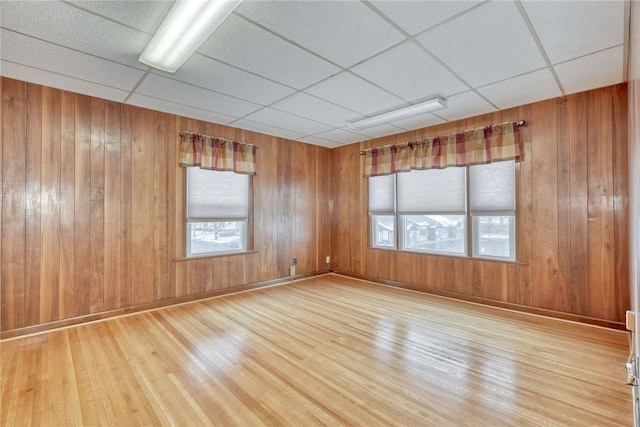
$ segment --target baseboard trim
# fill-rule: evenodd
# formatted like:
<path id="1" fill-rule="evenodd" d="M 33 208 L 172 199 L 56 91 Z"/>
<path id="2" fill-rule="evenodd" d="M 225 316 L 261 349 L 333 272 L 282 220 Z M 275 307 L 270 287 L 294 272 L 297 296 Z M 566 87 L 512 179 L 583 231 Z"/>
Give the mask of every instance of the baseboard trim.
<path id="1" fill-rule="evenodd" d="M 393 287 L 405 289 L 459 300 L 531 314 L 592 325 L 612 329 L 625 331 L 626 326 L 625 322 L 617 322 L 574 314 L 545 309 L 510 303 L 445 291 L 432 289 L 424 289 L 406 283 L 371 277 L 340 270 L 333 270 L 332 273 L 358 279 Z"/>
<path id="2" fill-rule="evenodd" d="M 625 322 L 616 322 L 568 313 L 526 306 L 438 290 L 420 288 L 409 284 L 366 276 L 339 270 L 322 270 L 315 272 L 291 276 L 224 289 L 212 291 L 200 294 L 170 299 L 97 313 L 6 331 L 0 333 L 0 342 L 11 339 L 38 334 L 80 325 L 167 307 L 229 295 L 285 284 L 324 274 L 335 274 L 393 287 L 405 289 L 469 302 L 538 315 L 624 331 L 626 326 Z"/>
<path id="3" fill-rule="evenodd" d="M 281 285 L 308 278 L 329 273 L 328 269 L 315 272 L 285 277 L 267 281 L 248 284 L 220 290 L 211 291 L 199 294 L 175 298 L 111 310 L 103 312 L 80 316 L 27 327 L 0 332 L 0 342 L 11 339 L 23 337 L 85 324 L 138 313 L 197 301 L 250 291 L 258 289 Z"/>

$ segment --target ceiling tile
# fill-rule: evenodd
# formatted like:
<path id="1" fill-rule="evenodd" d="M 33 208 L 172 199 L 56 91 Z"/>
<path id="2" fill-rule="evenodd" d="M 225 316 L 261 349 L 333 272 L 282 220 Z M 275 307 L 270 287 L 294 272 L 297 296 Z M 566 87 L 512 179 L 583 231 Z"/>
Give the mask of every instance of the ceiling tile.
<path id="1" fill-rule="evenodd" d="M 364 139 L 370 138 L 374 138 L 397 134 L 404 132 L 404 129 L 388 124 L 376 126 L 367 129 L 361 130 L 353 130 L 353 132 L 362 135 L 366 137 Z"/>
<path id="2" fill-rule="evenodd" d="M 471 91 L 470 91 L 447 98 L 447 108 L 439 110 L 433 113 L 449 121 L 465 118 L 497 111 L 494 107 L 477 94 Z"/>
<path id="3" fill-rule="evenodd" d="M 232 96 L 263 105 L 268 105 L 295 92 L 295 90 L 285 86 L 201 55 L 195 54 L 173 75 L 174 79 L 186 82 Z M 161 76 L 166 74 L 158 71 Z"/>
<path id="4" fill-rule="evenodd" d="M 284 112 L 268 108 L 264 108 L 245 117 L 245 119 L 260 123 L 267 124 L 303 134 L 308 135 L 326 131 L 330 129 L 330 127 L 326 125 L 300 117 Z"/>
<path id="5" fill-rule="evenodd" d="M 364 115 L 373 113 L 403 105 L 405 102 L 401 99 L 396 97 L 352 74 L 348 72 L 343 72 L 307 89 L 306 92 L 342 106 L 347 109 L 352 110 Z"/>
<path id="6" fill-rule="evenodd" d="M 483 5 L 456 19 L 425 33 L 416 39 L 429 49 L 450 68 L 466 81 L 474 87 L 481 86 L 544 67 L 546 63 L 515 5 L 511 2 L 503 1 L 496 1 Z"/>
<path id="7" fill-rule="evenodd" d="M 238 12 L 255 22 L 314 52 L 320 56 L 344 67 L 348 67 L 405 39 L 403 35 L 362 2 L 350 1 L 266 1 L 264 2 L 244 2 L 238 7 Z"/>
<path id="8" fill-rule="evenodd" d="M 15 31 L 110 60 L 142 69 L 148 68 L 138 61 L 139 56 L 150 39 L 148 34 L 113 22 L 78 9 L 62 2 L 46 1 L 3 1 L 1 5 L 0 22 L 3 28 L 11 29 Z"/>
<path id="9" fill-rule="evenodd" d="M 154 110 L 210 122 L 222 124 L 228 124 L 236 118 L 226 115 L 212 112 L 179 104 L 164 100 L 138 94 L 134 94 L 129 99 L 127 103 L 128 104 Z"/>
<path id="10" fill-rule="evenodd" d="M 445 122 L 444 120 L 436 116 L 431 113 L 426 113 L 409 118 L 392 122 L 391 124 L 405 130 L 412 130 L 440 124 Z"/>
<path id="11" fill-rule="evenodd" d="M 468 90 L 467 86 L 459 79 L 432 58 L 413 42 L 407 42 L 350 69 L 354 74 L 359 75 L 380 86 L 409 102 L 428 97 L 442 97 Z"/>
<path id="12" fill-rule="evenodd" d="M 567 94 L 579 92 L 620 83 L 623 81 L 623 47 L 619 46 L 614 48 L 606 50 L 554 66 L 554 68 Z"/>
<path id="13" fill-rule="evenodd" d="M 272 105 L 272 108 L 305 117 L 331 126 L 340 127 L 345 126 L 347 122 L 360 116 L 359 114 L 343 108 L 326 101 L 302 92 L 299 92 L 287 98 Z"/>
<path id="14" fill-rule="evenodd" d="M 551 98 L 563 96 L 552 74 L 547 67 L 540 70 L 480 88 L 478 91 L 501 109 L 504 109 Z"/>
<path id="15" fill-rule="evenodd" d="M 432 27 L 458 14 L 479 3 L 480 0 L 476 1 L 398 1 L 385 0 L 381 1 L 371 1 L 374 6 L 402 28 L 409 34 L 414 35 L 424 30 Z"/>
<path id="16" fill-rule="evenodd" d="M 248 130 L 268 135 L 292 140 L 296 140 L 305 137 L 306 135 L 273 126 L 263 124 L 244 119 L 239 119 L 230 125 L 236 128 Z"/>
<path id="17" fill-rule="evenodd" d="M 301 89 L 338 72 L 339 68 L 320 58 L 258 27 L 235 15 L 231 15 L 212 35 L 200 48 L 198 52 L 289 86 Z"/>
<path id="18" fill-rule="evenodd" d="M 171 8 L 174 1 L 120 1 L 116 0 L 104 1 L 93 1 L 82 0 L 68 2 L 79 8 L 83 9 L 145 32 L 152 35 L 160 25 Z"/>
<path id="19" fill-rule="evenodd" d="M 0 57 L 5 60 L 35 68 L 39 68 L 45 65 L 48 71 L 87 81 L 128 91 L 132 89 L 145 73 L 141 70 L 111 62 L 86 54 L 6 30 L 0 30 Z"/>
<path id="20" fill-rule="evenodd" d="M 338 129 L 333 129 L 323 133 L 321 133 L 314 136 L 338 143 L 344 144 L 353 143 L 361 141 L 368 139 L 368 137 L 358 133 L 353 132 L 348 130 Z"/>
<path id="21" fill-rule="evenodd" d="M 610 1 L 523 1 L 523 5 L 530 20 L 552 64 L 558 63 L 597 51 L 615 46 L 624 43 L 623 26 L 619 24 L 624 21 L 624 1 L 608 0 Z M 577 28 L 586 29 L 582 31 L 576 31 Z"/>
<path id="22" fill-rule="evenodd" d="M 85 81 L 72 78 L 62 75 L 2 60 L 0 63 L 0 74 L 5 77 L 11 78 L 38 84 L 43 84 L 50 87 L 113 101 L 122 102 L 126 99 L 129 92 Z"/>
<path id="23" fill-rule="evenodd" d="M 223 114 L 235 117 L 241 117 L 259 109 L 259 105 L 218 93 L 206 90 L 154 74 L 148 74 L 136 91 L 136 93 L 209 111 Z"/>
<path id="24" fill-rule="evenodd" d="M 315 136 L 309 136 L 298 139 L 298 141 L 306 143 L 324 147 L 329 148 L 334 148 L 342 146 L 343 144 L 337 142 L 331 141 Z"/>

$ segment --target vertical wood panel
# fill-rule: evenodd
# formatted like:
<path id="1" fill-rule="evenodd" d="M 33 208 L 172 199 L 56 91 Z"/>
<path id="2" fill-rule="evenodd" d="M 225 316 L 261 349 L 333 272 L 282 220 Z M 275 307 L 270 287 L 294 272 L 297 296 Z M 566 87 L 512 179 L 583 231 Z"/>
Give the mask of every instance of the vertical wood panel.
<path id="1" fill-rule="evenodd" d="M 167 124 L 168 118 L 166 114 L 155 112 L 154 117 L 153 175 L 153 279 L 154 300 L 167 298 L 170 294 L 168 287 L 168 253 L 166 232 L 167 228 L 167 201 L 168 197 L 167 184 L 168 163 L 167 158 Z"/>
<path id="2" fill-rule="evenodd" d="M 75 109 L 75 158 L 74 162 L 75 168 L 75 210 L 74 215 L 75 233 L 75 260 L 74 264 L 75 272 L 74 290 L 75 298 L 74 304 L 75 308 L 74 315 L 82 315 L 90 313 L 90 301 L 91 294 L 90 290 L 92 274 L 90 269 L 91 265 L 90 255 L 91 245 L 90 237 L 91 233 L 90 220 L 91 214 L 91 98 L 77 94 Z"/>
<path id="3" fill-rule="evenodd" d="M 287 275 L 292 262 L 291 258 L 292 249 L 291 244 L 294 239 L 295 229 L 291 227 L 291 215 L 292 207 L 290 193 L 295 192 L 291 174 L 292 172 L 292 151 L 288 142 L 280 141 L 276 149 L 277 154 L 276 159 L 277 170 L 275 200 L 276 207 L 271 212 L 271 219 L 274 225 L 272 238 L 276 243 L 276 255 L 273 260 L 275 264 L 274 268 L 264 270 L 266 274 L 261 277 L 263 281 Z M 289 234 L 289 238 L 285 239 L 278 238 L 283 233 Z"/>
<path id="4" fill-rule="evenodd" d="M 316 245 L 308 245 L 314 241 L 316 227 L 316 215 L 309 215 L 316 211 L 316 172 L 315 163 L 317 159 L 313 146 L 306 144 L 292 144 L 292 151 L 295 156 L 291 161 L 292 169 L 292 190 L 290 194 L 293 211 L 290 226 L 294 231 L 295 237 L 291 255 L 297 257 L 298 264 L 296 274 L 310 273 L 316 271 Z"/>
<path id="5" fill-rule="evenodd" d="M 533 178 L 532 200 L 533 216 L 531 226 L 535 244 L 533 250 L 532 264 L 534 285 L 537 289 L 534 293 L 534 305 L 539 307 L 556 310 L 562 308 L 558 303 L 558 232 L 557 163 L 558 143 L 556 138 L 557 126 L 557 99 L 533 104 L 532 115 L 532 122 L 535 126 L 532 130 L 532 165 L 534 173 Z"/>
<path id="6" fill-rule="evenodd" d="M 624 319 L 626 315 L 626 310 L 631 307 L 629 258 L 629 235 L 630 231 L 629 222 L 629 157 L 628 148 L 629 130 L 626 119 L 628 115 L 627 90 L 622 86 L 616 86 L 612 88 L 613 95 L 612 114 L 613 130 L 612 137 L 613 141 L 614 203 L 614 214 L 615 270 L 615 277 L 616 287 L 615 300 L 616 304 L 615 311 L 615 317 Z"/>
<path id="7" fill-rule="evenodd" d="M 573 313 L 586 314 L 586 292 L 588 280 L 587 263 L 588 240 L 587 225 L 587 150 L 585 144 L 587 137 L 586 102 L 586 93 L 580 93 L 568 97 L 568 116 L 569 176 L 569 193 L 567 202 L 571 208 L 570 215 L 569 234 L 565 237 L 569 243 L 568 254 L 571 264 L 568 272 L 570 279 L 569 285 L 570 289 L 569 307 Z M 567 250 L 566 245 L 560 250 Z"/>
<path id="8" fill-rule="evenodd" d="M 528 124 L 520 129 L 520 137 L 524 152 L 524 160 L 517 165 L 516 169 L 517 199 L 516 197 L 517 220 L 516 242 L 517 248 L 517 259 L 529 263 L 533 257 L 533 230 L 531 226 L 533 219 L 532 188 L 533 183 L 531 137 L 531 127 L 535 124 L 531 124 L 530 119 Z M 533 277 L 531 265 L 526 266 L 518 265 L 517 270 L 517 303 L 528 307 L 533 305 Z M 531 106 L 519 107 L 519 117 L 532 118 Z"/>
<path id="9" fill-rule="evenodd" d="M 59 291 L 59 315 L 61 319 L 72 317 L 75 311 L 74 294 L 75 270 L 74 266 L 75 258 L 75 225 L 74 207 L 75 200 L 75 94 L 63 91 L 61 105 L 61 139 L 60 162 L 60 257 L 59 278 L 60 282 Z"/>
<path id="10" fill-rule="evenodd" d="M 5 331 L 25 326 L 25 262 L 26 248 L 25 243 L 26 222 L 25 213 L 26 191 L 25 179 L 26 161 L 25 143 L 26 139 L 26 84 L 21 81 L 13 84 L 3 84 L 2 115 L 3 150 L 2 183 L 2 227 L 3 227 L 0 263 L 2 264 L 2 286 L 0 290 L 2 303 L 2 326 Z"/>
<path id="11" fill-rule="evenodd" d="M 141 304 L 153 301 L 153 164 L 153 121 L 154 113 L 148 109 L 134 108 L 132 112 L 132 216 L 132 289 L 131 300 L 132 304 Z"/>
<path id="12" fill-rule="evenodd" d="M 571 232 L 571 214 L 572 210 L 571 199 L 570 159 L 573 154 L 570 150 L 569 104 L 566 97 L 558 100 L 556 137 L 557 143 L 557 169 L 558 231 L 558 286 L 556 292 L 556 297 L 561 307 L 571 307 L 571 302 Z"/>
<path id="13" fill-rule="evenodd" d="M 316 152 L 317 160 L 315 164 L 316 174 L 316 197 L 315 201 L 316 223 L 315 231 L 316 247 L 316 261 L 315 270 L 320 271 L 331 268 L 331 264 L 326 264 L 326 257 L 332 255 L 331 248 L 332 241 L 335 228 L 332 219 L 332 195 L 331 190 L 332 182 L 332 178 L 331 150 L 316 146 Z"/>
<path id="14" fill-rule="evenodd" d="M 177 206 L 174 226 L 175 232 L 175 258 L 184 257 L 186 252 L 186 227 L 185 223 L 186 219 L 185 204 L 186 204 L 185 189 L 185 169 L 181 167 L 177 167 L 175 175 L 175 202 Z M 188 294 L 187 273 L 188 267 L 188 263 L 177 263 L 175 277 L 175 296 L 180 297 Z M 176 117 L 176 130 L 180 132 L 189 130 L 186 118 L 180 117 Z"/>
<path id="15" fill-rule="evenodd" d="M 122 105 L 122 117 L 120 138 L 121 184 L 121 205 L 120 209 L 121 227 L 121 240 L 120 244 L 121 250 L 121 266 L 120 307 L 125 307 L 131 305 L 132 298 L 133 276 L 133 252 L 132 237 L 133 233 L 132 216 L 132 189 L 133 185 L 132 164 L 132 125 L 133 107 Z"/>
<path id="16" fill-rule="evenodd" d="M 588 151 L 585 146 L 587 139 L 587 121 L 586 112 L 587 100 L 586 93 L 580 93 L 568 97 L 569 121 L 569 143 L 570 197 L 569 202 L 571 207 L 570 242 L 569 254 L 571 258 L 570 275 L 570 309 L 572 313 L 583 314 L 588 313 L 587 307 L 588 265 L 588 222 L 587 199 L 587 155 Z"/>
<path id="17" fill-rule="evenodd" d="M 43 105 L 42 87 L 37 85 L 30 84 L 26 85 L 26 143 L 24 147 L 26 151 L 26 182 L 25 195 L 26 199 L 25 214 L 25 244 L 26 248 L 25 261 L 25 292 L 29 297 L 25 298 L 25 325 L 34 325 L 40 322 L 41 287 L 42 239 L 41 219 L 43 198 L 45 194 L 41 193 L 42 186 L 43 152 L 43 119 L 50 121 L 51 116 L 43 117 Z"/>
<path id="18" fill-rule="evenodd" d="M 105 149 L 104 214 L 104 305 L 105 311 L 121 307 L 121 281 L 122 277 L 121 266 L 121 207 L 122 203 L 121 196 L 122 185 L 121 176 L 121 136 L 120 131 L 122 118 L 120 104 L 108 101 L 105 106 Z"/>
<path id="19" fill-rule="evenodd" d="M 607 89 L 599 89 L 588 93 L 588 197 L 589 273 L 588 308 L 590 313 L 599 318 L 609 318 L 615 314 L 615 293 L 613 272 L 615 268 L 614 255 L 614 203 L 612 134 L 613 130 L 611 92 Z"/>
<path id="20" fill-rule="evenodd" d="M 167 281 L 164 289 L 162 293 L 166 298 L 172 298 L 176 296 L 176 264 L 174 260 L 176 257 L 177 246 L 176 233 L 176 221 L 177 211 L 182 205 L 175 196 L 177 192 L 176 187 L 177 164 L 179 136 L 176 127 L 176 121 L 172 116 L 167 119 L 166 141 L 167 171 L 167 217 L 166 221 L 167 251 L 166 255 L 167 273 Z"/>
<path id="21" fill-rule="evenodd" d="M 104 227 L 105 162 L 105 101 L 95 98 L 91 98 L 91 138 L 90 191 L 90 264 L 91 281 L 90 290 L 90 313 L 103 312 L 104 304 L 104 252 L 105 248 Z"/>
<path id="22" fill-rule="evenodd" d="M 278 184 L 277 169 L 276 165 L 277 157 L 276 143 L 263 136 L 260 140 L 260 144 L 258 164 L 259 168 L 258 175 L 253 179 L 256 183 L 254 212 L 260 212 L 256 222 L 255 249 L 259 252 L 255 258 L 260 258 L 252 263 L 256 267 L 250 271 L 249 282 L 268 280 L 277 274 L 270 271 L 278 269 L 277 249 L 277 233 L 278 227 L 275 214 L 278 202 L 276 189 Z M 273 163 L 269 166 L 269 159 L 273 159 Z"/>
<path id="23" fill-rule="evenodd" d="M 59 319 L 59 314 L 60 238 L 60 180 L 61 176 L 60 163 L 61 133 L 61 91 L 43 88 L 42 140 L 42 169 L 41 210 L 42 256 L 40 286 L 40 323 L 46 323 Z"/>

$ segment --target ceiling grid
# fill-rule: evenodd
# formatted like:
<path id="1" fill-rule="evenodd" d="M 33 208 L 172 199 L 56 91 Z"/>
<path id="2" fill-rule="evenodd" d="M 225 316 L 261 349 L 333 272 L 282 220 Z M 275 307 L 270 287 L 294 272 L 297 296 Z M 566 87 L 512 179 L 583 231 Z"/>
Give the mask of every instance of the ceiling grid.
<path id="1" fill-rule="evenodd" d="M 243 1 L 175 75 L 150 68 L 137 59 L 172 6 L 173 1 L 82 1 L 0 1 L 0 75 L 120 102 L 331 148 L 618 83 L 626 78 L 629 21 L 628 6 L 623 0 L 538 2 L 534 0 L 454 1 Z M 447 108 L 359 131 L 349 128 L 348 122 L 434 98 L 445 98 Z"/>

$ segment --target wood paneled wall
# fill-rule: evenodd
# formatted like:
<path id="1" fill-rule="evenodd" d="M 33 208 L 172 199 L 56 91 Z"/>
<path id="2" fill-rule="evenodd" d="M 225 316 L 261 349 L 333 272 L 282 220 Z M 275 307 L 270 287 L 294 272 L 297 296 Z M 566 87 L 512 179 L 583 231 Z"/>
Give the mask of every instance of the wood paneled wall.
<path id="1" fill-rule="evenodd" d="M 628 220 L 627 87 L 623 84 L 532 104 L 495 113 L 338 148 L 332 151 L 333 165 L 332 192 L 334 209 L 333 266 L 339 272 L 403 284 L 423 290 L 517 305 L 525 308 L 546 310 L 613 322 L 623 322 L 625 312 L 630 306 L 628 262 Z M 359 151 L 364 148 L 452 133 L 466 129 L 519 119 L 527 120 L 527 126 L 521 129 L 525 152 L 524 160 L 517 168 L 517 263 L 496 262 L 381 250 L 369 248 L 366 183 Z"/>
<path id="2" fill-rule="evenodd" d="M 1 107 L 0 174 L 2 178 L 1 216 L 0 307 L 0 331 L 4 332 L 76 317 L 187 297 L 287 277 L 293 256 L 298 258 L 297 275 L 310 274 L 326 268 L 325 257 L 330 255 L 331 235 L 329 205 L 331 152 L 327 149 L 89 97 L 2 77 L 0 81 Z M 258 175 L 254 177 L 254 254 L 183 261 L 174 261 L 184 256 L 184 171 L 177 166 L 178 132 L 188 130 L 252 143 L 259 146 L 257 160 Z"/>
<path id="3" fill-rule="evenodd" d="M 627 87 L 618 85 L 331 150 L 4 78 L 0 80 L 1 103 L 0 170 L 2 193 L 0 200 L 0 333 L 98 313 L 127 309 L 285 278 L 293 257 L 298 257 L 297 274 L 310 274 L 326 269 L 325 256 L 332 255 L 332 269 L 355 275 L 395 282 L 424 290 L 505 303 L 619 323 L 630 305 L 628 243 Z M 522 131 L 526 158 L 517 168 L 518 193 L 517 264 L 369 249 L 368 244 L 366 184 L 359 149 L 451 132 L 516 119 L 528 120 Z M 258 144 L 258 174 L 254 179 L 254 252 L 244 255 L 183 261 L 184 245 L 184 173 L 177 165 L 178 131 L 189 130 Z"/>

